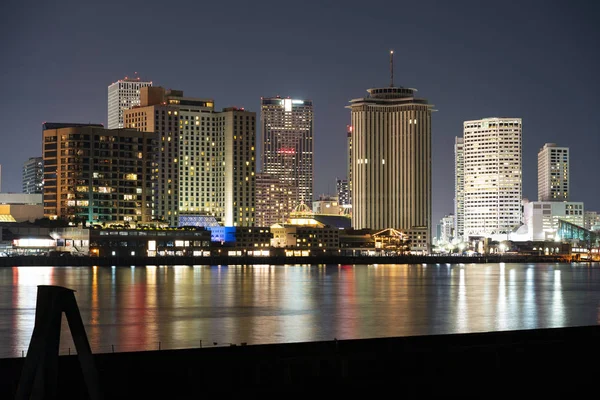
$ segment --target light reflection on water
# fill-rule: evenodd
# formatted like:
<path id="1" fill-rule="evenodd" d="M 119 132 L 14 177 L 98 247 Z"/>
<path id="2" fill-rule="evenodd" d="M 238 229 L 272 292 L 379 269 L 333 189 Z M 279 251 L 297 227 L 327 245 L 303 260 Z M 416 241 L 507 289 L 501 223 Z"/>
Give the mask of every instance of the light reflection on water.
<path id="1" fill-rule="evenodd" d="M 93 351 L 102 352 L 144 350 L 162 348 L 178 348 L 219 345 L 244 342 L 253 344 L 474 332 L 599 324 L 600 315 L 600 268 L 598 264 L 502 264 L 478 264 L 283 266 L 232 266 L 60 267 L 16 267 L 0 268 L 0 357 L 20 356 L 27 349 L 34 324 L 37 285 L 60 285 L 76 290 L 76 297 Z M 64 317 L 60 348 L 63 353 L 75 351 Z"/>

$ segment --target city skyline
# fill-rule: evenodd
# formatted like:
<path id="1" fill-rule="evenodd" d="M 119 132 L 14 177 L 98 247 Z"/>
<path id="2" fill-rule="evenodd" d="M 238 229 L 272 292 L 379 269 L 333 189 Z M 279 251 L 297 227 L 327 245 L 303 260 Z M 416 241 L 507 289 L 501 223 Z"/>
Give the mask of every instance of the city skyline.
<path id="1" fill-rule="evenodd" d="M 15 4 L 2 13 L 3 46 L 8 60 L 0 76 L 8 94 L 2 108 L 4 138 L 15 138 L 0 149 L 3 189 L 8 192 L 21 192 L 21 165 L 30 157 L 41 156 L 41 126 L 44 121 L 106 124 L 107 85 L 135 72 L 157 85 L 182 89 L 196 96 L 214 98 L 217 109 L 237 105 L 255 113 L 260 111 L 260 96 L 276 96 L 313 99 L 315 120 L 315 199 L 321 194 L 335 194 L 336 178 L 346 178 L 346 127 L 351 119 L 346 104 L 369 87 L 384 87 L 389 79 L 387 59 L 390 48 L 396 51 L 395 83 L 399 86 L 419 88 L 418 95 L 427 98 L 438 110 L 432 118 L 432 157 L 433 223 L 452 211 L 454 194 L 453 163 L 453 139 L 461 134 L 463 121 L 508 116 L 523 119 L 523 198 L 537 199 L 537 151 L 546 143 L 559 143 L 572 151 L 570 199 L 584 202 L 587 210 L 600 210 L 600 190 L 587 182 L 594 165 L 594 153 L 600 146 L 593 118 L 599 81 L 595 73 L 599 63 L 593 47 L 599 36 L 594 20 L 599 6 L 593 3 L 548 2 L 542 8 L 532 3 L 502 2 L 502 6 L 469 1 L 450 4 L 439 2 L 434 5 L 375 3 L 368 9 L 353 1 L 338 9 L 324 5 L 306 4 L 284 13 L 277 10 L 276 3 L 211 5 L 202 8 L 204 27 L 215 34 L 199 48 L 196 35 L 185 36 L 197 6 L 192 3 L 163 13 L 162 6 L 155 2 L 119 5 L 120 15 L 130 12 L 142 19 L 153 21 L 159 16 L 181 18 L 182 35 L 176 41 L 148 34 L 135 36 L 138 52 L 114 44 L 128 40 L 125 28 L 114 31 L 104 29 L 115 4 L 103 3 L 92 16 L 80 4 L 64 2 L 31 10 Z M 176 50 L 192 47 L 199 53 L 182 62 L 155 58 L 155 50 L 169 44 Z M 290 34 L 269 36 L 272 43 L 267 46 L 262 41 L 273 25 L 265 24 L 268 19 Z M 13 40 L 20 14 L 28 13 L 21 34 Z M 64 19 L 71 23 L 47 25 L 43 21 Z M 200 64 L 194 62 L 209 53 L 215 56 Z M 555 100 L 567 94 L 575 101 L 563 102 Z M 378 29 L 362 30 L 360 26 L 374 26 Z M 395 18 L 401 12 L 411 18 Z M 313 21 L 307 30 L 305 20 Z M 505 28 L 509 19 L 511 33 Z"/>

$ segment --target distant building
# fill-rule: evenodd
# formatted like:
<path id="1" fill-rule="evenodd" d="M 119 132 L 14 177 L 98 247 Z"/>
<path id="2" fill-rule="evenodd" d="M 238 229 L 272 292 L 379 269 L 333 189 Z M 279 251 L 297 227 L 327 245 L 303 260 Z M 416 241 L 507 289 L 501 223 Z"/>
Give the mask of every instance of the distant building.
<path id="1" fill-rule="evenodd" d="M 438 243 L 439 245 L 444 244 L 451 243 L 455 236 L 455 221 L 456 219 L 454 215 L 450 214 L 443 217 L 440 221 L 440 230 L 438 238 L 439 238 Z"/>
<path id="2" fill-rule="evenodd" d="M 31 157 L 24 163 L 22 173 L 22 189 L 23 193 L 30 194 L 42 194 L 43 178 L 43 161 L 42 157 Z"/>
<path id="3" fill-rule="evenodd" d="M 349 181 L 346 179 L 337 179 L 336 182 L 337 195 L 339 200 L 340 207 L 351 206 L 350 192 L 349 187 Z"/>
<path id="4" fill-rule="evenodd" d="M 538 154 L 538 201 L 569 201 L 570 190 L 569 189 L 569 149 L 566 147 L 559 147 L 553 143 L 546 143 Z"/>
<path id="5" fill-rule="evenodd" d="M 311 100 L 306 100 L 276 97 L 270 98 L 261 98 L 261 139 L 262 153 L 261 172 L 277 178 L 282 186 L 291 188 L 292 207 L 288 213 L 300 204 L 311 205 L 313 200 L 314 156 L 313 129 L 313 104 Z"/>
<path id="6" fill-rule="evenodd" d="M 501 237 L 511 232 L 522 224 L 522 122 L 520 118 L 483 118 L 485 119 L 464 121 L 463 153 L 464 161 L 464 233 L 465 239 L 469 237 Z"/>
<path id="7" fill-rule="evenodd" d="M 454 201 L 455 229 L 455 235 L 457 239 L 462 239 L 464 235 L 464 167 L 464 139 L 460 137 L 456 137 L 455 140 L 454 150 L 455 160 L 455 196 Z"/>
<path id="8" fill-rule="evenodd" d="M 338 215 L 342 214 L 342 209 L 336 196 L 325 196 L 323 195 L 319 197 L 319 200 L 313 201 L 312 205 L 312 209 L 315 214 L 334 215 Z"/>
<path id="9" fill-rule="evenodd" d="M 584 214 L 584 228 L 588 230 L 600 230 L 600 216 L 598 212 L 596 211 L 585 211 Z"/>
<path id="10" fill-rule="evenodd" d="M 98 223 L 135 224 L 152 222 L 153 216 L 154 157 L 157 142 L 155 134 L 126 129 L 108 130 L 99 125 L 45 123 L 43 129 L 44 191 L 43 195 L 44 207 L 44 215 L 49 218 L 75 219 L 89 223 Z"/>
<path id="11" fill-rule="evenodd" d="M 363 98 L 352 99 L 347 107 L 351 110 L 352 142 L 352 195 L 352 224 L 354 229 L 366 229 L 380 230 L 391 228 L 408 233 L 412 238 L 412 249 L 416 252 L 428 252 L 430 243 L 432 197 L 431 192 L 431 115 L 433 106 L 425 99 L 417 98 L 415 89 L 400 87 L 393 87 L 393 81 L 389 87 L 367 89 L 368 95 Z"/>
<path id="12" fill-rule="evenodd" d="M 256 178 L 256 226 L 260 226 L 265 227 L 270 226 L 276 223 L 283 223 L 289 216 L 295 202 L 292 197 L 293 189 L 290 185 L 282 184 L 280 180 L 274 176 L 262 173 L 257 173 Z"/>
<path id="13" fill-rule="evenodd" d="M 142 81 L 138 76 L 132 78 L 126 77 L 108 86 L 108 129 L 118 129 L 124 127 L 123 111 L 140 105 L 140 89 L 143 87 L 153 86 L 151 81 Z"/>

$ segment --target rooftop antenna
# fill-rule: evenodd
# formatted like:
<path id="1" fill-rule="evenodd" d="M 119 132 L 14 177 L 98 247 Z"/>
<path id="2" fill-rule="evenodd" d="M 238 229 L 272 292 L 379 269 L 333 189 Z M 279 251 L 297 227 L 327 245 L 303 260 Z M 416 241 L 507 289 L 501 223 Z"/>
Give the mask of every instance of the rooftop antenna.
<path id="1" fill-rule="evenodd" d="M 392 50 L 390 50 L 390 74 L 391 76 L 390 87 L 394 87 L 393 78 L 393 57 L 394 51 Z"/>

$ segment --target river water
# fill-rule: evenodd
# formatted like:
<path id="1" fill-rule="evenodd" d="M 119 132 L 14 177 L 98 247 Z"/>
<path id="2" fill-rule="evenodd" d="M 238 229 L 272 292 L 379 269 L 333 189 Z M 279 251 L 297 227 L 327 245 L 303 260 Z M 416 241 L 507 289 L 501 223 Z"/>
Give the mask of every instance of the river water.
<path id="1" fill-rule="evenodd" d="M 73 289 L 93 352 L 98 353 L 215 346 L 246 343 L 256 344 L 457 333 L 590 325 L 600 324 L 600 264 L 504 264 L 435 264 L 419 265 L 205 266 L 69 267 L 0 267 L 0 358 L 26 355 L 34 325 L 37 285 L 57 285 Z M 76 352 L 64 317 L 60 349 L 61 354 Z"/>

